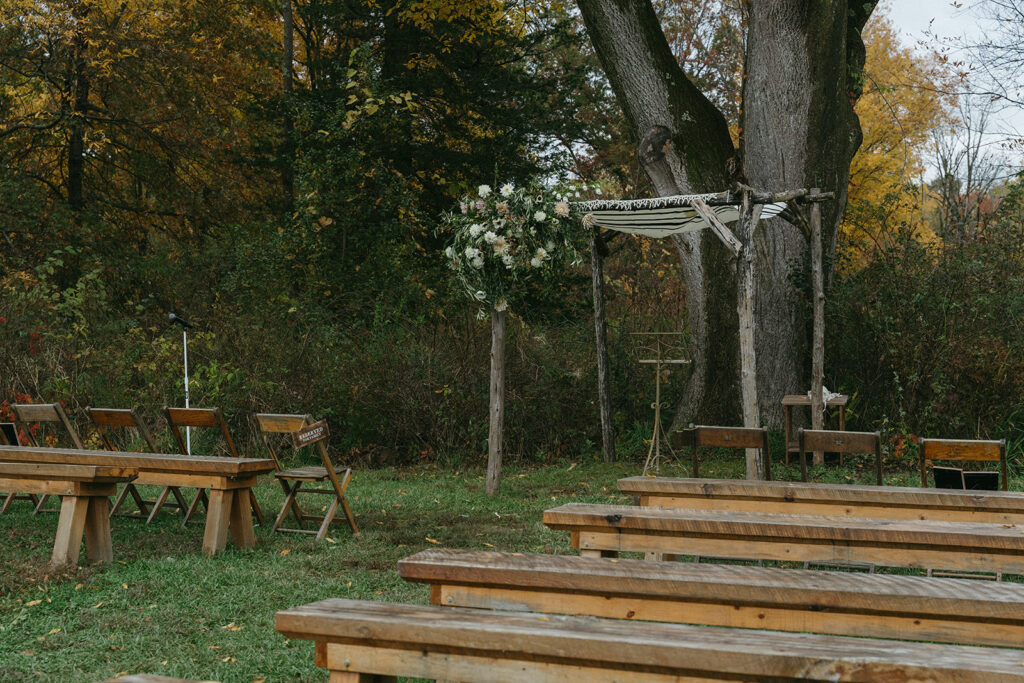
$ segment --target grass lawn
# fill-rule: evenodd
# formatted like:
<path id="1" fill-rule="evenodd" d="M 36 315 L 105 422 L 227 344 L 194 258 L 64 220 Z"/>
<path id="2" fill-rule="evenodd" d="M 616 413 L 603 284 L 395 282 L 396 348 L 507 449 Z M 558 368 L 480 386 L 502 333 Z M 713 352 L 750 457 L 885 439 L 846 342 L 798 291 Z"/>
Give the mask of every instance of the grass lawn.
<path id="1" fill-rule="evenodd" d="M 637 463 L 605 464 L 592 460 L 530 469 L 506 468 L 501 495 L 492 499 L 483 494 L 483 470 L 449 470 L 430 467 L 358 471 L 347 493 L 363 534 L 354 539 L 344 522 L 335 525 L 324 543 L 302 535 L 270 534 L 266 528 L 256 527 L 257 548 L 245 552 L 232 548 L 213 559 L 201 556 L 202 524 L 180 528 L 180 514 L 165 514 L 151 525 L 124 518 L 112 519 L 115 563 L 51 574 L 47 568 L 56 526 L 56 515 L 32 516 L 28 502 L 18 502 L 0 518 L 0 675 L 3 681 L 99 681 L 123 672 L 159 674 L 204 680 L 237 681 L 326 680 L 325 672 L 313 667 L 313 646 L 309 641 L 288 642 L 272 628 L 275 611 L 330 597 L 427 603 L 428 587 L 401 581 L 395 571 L 396 560 L 430 546 L 570 554 L 567 533 L 547 530 L 541 523 L 542 510 L 571 501 L 629 504 L 632 500 L 617 493 L 615 480 L 640 473 Z M 867 461 L 841 469 L 818 471 L 817 480 L 870 484 L 874 475 Z M 741 477 L 742 455 L 709 456 L 701 472 L 708 477 Z M 273 517 L 284 498 L 274 479 L 266 476 L 256 491 L 266 515 Z M 887 484 L 917 485 L 916 475 L 912 471 L 887 477 Z M 671 464 L 661 469 L 664 476 L 687 476 L 686 466 Z M 778 479 L 798 479 L 798 469 L 779 467 Z M 1019 478 L 1011 483 L 1016 490 L 1024 488 Z"/>

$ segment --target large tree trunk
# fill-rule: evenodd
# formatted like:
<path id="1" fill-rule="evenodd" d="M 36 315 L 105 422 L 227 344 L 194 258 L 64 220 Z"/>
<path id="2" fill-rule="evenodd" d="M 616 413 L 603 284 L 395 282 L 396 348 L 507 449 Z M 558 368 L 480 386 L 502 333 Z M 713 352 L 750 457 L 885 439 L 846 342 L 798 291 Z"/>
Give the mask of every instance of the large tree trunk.
<path id="1" fill-rule="evenodd" d="M 614 429 L 612 423 L 611 397 L 605 309 L 604 299 L 602 257 L 599 242 L 601 238 L 598 227 L 594 229 L 590 236 L 592 279 L 597 367 L 597 379 L 601 428 L 603 461 L 614 462 L 615 456 Z"/>
<path id="2" fill-rule="evenodd" d="M 755 0 L 751 1 L 740 157 L 747 180 L 758 189 L 780 190 L 814 186 L 837 193 L 837 202 L 825 207 L 823 240 L 830 255 L 846 195 L 849 162 L 860 141 L 859 125 L 851 107 L 860 90 L 854 85 L 864 62 L 860 31 L 875 3 L 846 0 Z M 724 117 L 686 77 L 673 58 L 649 0 L 580 0 L 578 4 L 589 34 L 618 99 L 638 138 L 661 139 L 651 131 L 657 125 L 667 127 L 670 146 L 641 147 L 641 163 L 659 195 L 724 190 L 731 181 L 727 168 L 734 153 Z M 686 420 L 735 425 L 740 416 L 735 263 L 709 230 L 677 239 L 687 291 L 694 368 L 672 426 Z M 780 397 L 804 387 L 808 372 L 806 330 L 800 293 L 791 285 L 792 264 L 805 260 L 807 243 L 801 232 L 778 218 L 767 222 L 755 237 L 758 266 L 755 309 L 758 402 L 761 418 L 777 426 L 781 421 Z"/>
<path id="3" fill-rule="evenodd" d="M 674 59 L 654 10 L 647 0 L 587 0 L 577 2 L 592 42 L 617 97 L 637 137 L 653 144 L 641 149 L 643 167 L 659 196 L 683 193 L 719 191 L 728 186 L 727 162 L 735 155 L 726 120 L 713 104 L 689 81 Z M 677 417 L 712 423 L 726 423 L 738 413 L 738 394 L 721 391 L 722 383 L 735 378 L 737 344 L 733 273 L 728 250 L 708 231 L 673 237 L 681 262 L 688 295 L 689 329 L 691 336 L 691 372 Z M 712 330 L 716 333 L 714 345 L 706 343 Z"/>
<path id="4" fill-rule="evenodd" d="M 282 96 L 284 103 L 282 130 L 283 137 L 281 167 L 282 205 L 285 211 L 291 211 L 294 200 L 294 157 L 295 153 L 294 136 L 294 123 L 291 109 L 292 105 L 291 98 L 293 87 L 294 31 L 292 0 L 281 0 L 282 24 L 282 58 L 281 62 Z"/>

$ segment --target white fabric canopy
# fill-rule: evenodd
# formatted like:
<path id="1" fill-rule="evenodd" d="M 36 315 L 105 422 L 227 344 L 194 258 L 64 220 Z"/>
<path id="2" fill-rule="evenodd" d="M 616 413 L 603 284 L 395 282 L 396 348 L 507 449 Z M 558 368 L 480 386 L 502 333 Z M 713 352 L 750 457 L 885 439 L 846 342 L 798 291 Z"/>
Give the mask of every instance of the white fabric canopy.
<path id="1" fill-rule="evenodd" d="M 612 230 L 658 238 L 689 231 L 701 230 L 709 226 L 690 204 L 695 199 L 706 201 L 724 198 L 724 194 L 706 194 L 702 195 L 679 195 L 649 199 L 576 202 L 571 205 L 573 209 L 592 217 L 594 225 Z M 724 224 L 735 222 L 739 217 L 739 205 L 712 205 L 708 206 Z M 768 218 L 779 214 L 787 207 L 784 203 L 763 205 L 761 218 Z"/>

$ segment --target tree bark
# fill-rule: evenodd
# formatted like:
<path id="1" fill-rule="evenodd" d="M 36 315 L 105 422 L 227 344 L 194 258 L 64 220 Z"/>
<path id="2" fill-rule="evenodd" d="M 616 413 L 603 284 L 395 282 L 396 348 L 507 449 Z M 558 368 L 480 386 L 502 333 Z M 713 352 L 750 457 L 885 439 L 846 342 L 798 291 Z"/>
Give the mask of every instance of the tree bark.
<path id="1" fill-rule="evenodd" d="M 67 153 L 67 197 L 70 208 L 77 213 L 84 208 L 85 139 L 89 100 L 90 81 L 86 72 L 85 43 L 82 32 L 78 30 L 74 39 L 75 60 L 67 81 L 71 109 Z M 89 9 L 78 6 L 74 12 L 75 19 L 80 23 L 85 21 Z"/>
<path id="2" fill-rule="evenodd" d="M 597 379 L 602 439 L 602 453 L 604 462 L 613 462 L 615 458 L 615 446 L 612 416 L 608 353 L 604 297 L 602 257 L 597 243 L 601 238 L 596 227 L 590 237 L 590 241 L 595 332 L 597 363 Z"/>
<path id="3" fill-rule="evenodd" d="M 649 0 L 587 0 L 577 2 L 588 32 L 618 100 L 638 140 L 661 128 L 667 129 L 667 141 L 650 148 L 640 147 L 641 164 L 659 196 L 723 190 L 728 186 L 727 162 L 735 154 L 725 118 L 689 80 L 676 62 Z M 688 299 L 688 327 L 691 339 L 691 371 L 672 428 L 689 419 L 717 424 L 734 418 L 738 410 L 738 394 L 721 390 L 723 379 L 735 378 L 736 324 L 730 254 L 708 230 L 672 237 L 680 258 Z M 713 346 L 707 343 L 711 329 L 716 336 Z"/>
<path id="4" fill-rule="evenodd" d="M 817 185 L 836 194 L 836 201 L 825 208 L 823 246 L 830 254 L 847 193 L 849 162 L 860 141 L 860 125 L 853 111 L 865 54 L 859 32 L 876 4 L 873 0 L 751 0 L 739 154 L 746 180 L 759 190 L 776 191 Z M 641 146 L 641 162 L 658 195 L 726 190 L 733 177 L 726 171 L 734 152 L 724 117 L 690 82 L 676 64 L 649 0 L 578 0 L 578 5 L 596 52 L 630 124 L 640 139 L 656 125 L 670 129 L 670 144 L 650 154 Z M 690 419 L 721 424 L 735 423 L 741 414 L 735 266 L 713 236 L 704 231 L 676 239 L 687 290 L 693 369 L 671 427 Z M 793 264 L 805 263 L 808 245 L 801 232 L 781 219 L 772 219 L 753 237 L 758 267 L 754 305 L 759 413 L 771 426 L 781 424 L 780 396 L 806 387 L 808 342 L 800 292 L 791 285 Z"/>
<path id="5" fill-rule="evenodd" d="M 505 355 L 504 351 L 506 311 L 494 309 L 492 313 L 492 343 L 490 357 L 489 428 L 488 445 L 488 456 L 486 480 L 486 495 L 496 496 L 500 490 L 503 444 L 504 393 L 505 371 Z"/>

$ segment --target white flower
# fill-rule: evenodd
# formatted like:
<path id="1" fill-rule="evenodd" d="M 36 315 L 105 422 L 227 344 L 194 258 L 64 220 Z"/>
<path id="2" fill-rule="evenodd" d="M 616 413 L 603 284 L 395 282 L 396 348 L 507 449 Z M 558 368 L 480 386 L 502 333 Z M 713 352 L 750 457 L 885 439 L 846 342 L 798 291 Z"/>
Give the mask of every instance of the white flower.
<path id="1" fill-rule="evenodd" d="M 444 252 L 447 258 L 452 259 L 454 259 L 455 252 L 453 247 L 451 246 L 447 246 L 449 247 L 446 247 Z"/>
<path id="2" fill-rule="evenodd" d="M 477 238 L 484 231 L 483 227 L 479 224 L 472 224 L 469 229 L 469 233 L 472 238 Z"/>
<path id="3" fill-rule="evenodd" d="M 596 187 L 595 190 L 596 194 L 600 196 L 601 194 L 602 196 L 602 191 L 600 187 Z"/>
<path id="4" fill-rule="evenodd" d="M 536 258 L 540 259 L 544 259 L 548 258 L 548 253 L 543 247 L 539 247 L 536 252 Z"/>
<path id="5" fill-rule="evenodd" d="M 480 250 L 474 247 L 467 247 L 464 252 L 465 256 L 469 259 L 474 259 L 480 256 Z"/>
<path id="6" fill-rule="evenodd" d="M 496 302 L 494 306 L 495 310 L 500 312 L 506 310 L 508 306 L 506 299 L 502 299 Z"/>
<path id="7" fill-rule="evenodd" d="M 496 233 L 492 231 L 487 231 L 484 235 L 484 239 L 488 244 L 492 244 L 496 241 L 498 237 Z"/>
<path id="8" fill-rule="evenodd" d="M 540 268 L 543 264 L 543 260 L 537 257 L 533 257 L 530 261 L 531 266 L 535 268 Z"/>
<path id="9" fill-rule="evenodd" d="M 547 217 L 544 211 L 539 211 L 535 212 L 533 217 L 535 221 L 539 222 L 543 222 Z"/>
<path id="10" fill-rule="evenodd" d="M 555 244 L 553 241 L 549 240 L 545 243 L 545 247 L 544 247 L 547 252 L 552 252 L 555 248 Z"/>
<path id="11" fill-rule="evenodd" d="M 505 253 L 500 256 L 503 262 L 507 269 L 512 269 L 514 265 L 514 257 L 509 253 Z"/>
<path id="12" fill-rule="evenodd" d="M 506 238 L 498 236 L 493 243 L 494 253 L 499 256 L 502 256 L 506 254 L 510 248 L 510 244 Z"/>
<path id="13" fill-rule="evenodd" d="M 486 292 L 485 292 L 481 290 L 477 290 L 474 295 L 477 300 L 483 301 L 486 297 Z"/>
<path id="14" fill-rule="evenodd" d="M 565 200 L 557 202 L 554 206 L 554 213 L 559 216 L 563 217 L 567 217 L 569 215 L 570 209 L 569 205 Z"/>
<path id="15" fill-rule="evenodd" d="M 514 189 L 514 185 L 511 183 L 507 183 L 501 187 L 500 192 L 503 197 L 510 197 Z"/>
<path id="16" fill-rule="evenodd" d="M 472 259 L 471 264 L 474 268 L 478 269 L 482 269 L 484 265 L 484 261 L 482 257 L 478 256 Z"/>
<path id="17" fill-rule="evenodd" d="M 479 186 L 478 189 L 479 196 L 482 198 L 486 198 L 492 191 L 489 185 L 484 184 Z"/>

